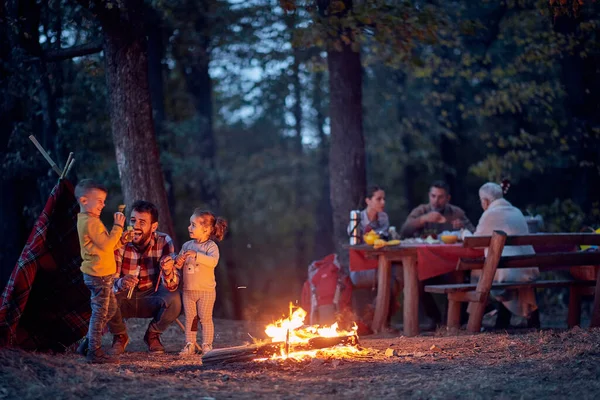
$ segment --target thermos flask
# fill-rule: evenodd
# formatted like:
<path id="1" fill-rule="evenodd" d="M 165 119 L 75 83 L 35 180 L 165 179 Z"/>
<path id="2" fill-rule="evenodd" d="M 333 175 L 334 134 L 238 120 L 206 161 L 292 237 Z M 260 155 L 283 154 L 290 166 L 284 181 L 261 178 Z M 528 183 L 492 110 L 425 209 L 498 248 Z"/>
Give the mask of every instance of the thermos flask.
<path id="1" fill-rule="evenodd" d="M 360 210 L 350 210 L 350 237 L 349 241 L 350 245 L 356 245 L 360 243 L 359 227 L 360 219 Z"/>

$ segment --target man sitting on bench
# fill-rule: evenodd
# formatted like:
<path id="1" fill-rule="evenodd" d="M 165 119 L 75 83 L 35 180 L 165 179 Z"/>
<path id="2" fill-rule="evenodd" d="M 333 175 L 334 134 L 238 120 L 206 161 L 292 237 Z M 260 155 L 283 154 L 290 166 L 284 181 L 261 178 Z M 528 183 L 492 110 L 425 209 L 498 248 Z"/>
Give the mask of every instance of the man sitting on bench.
<path id="1" fill-rule="evenodd" d="M 526 220 L 521 211 L 503 198 L 505 191 L 501 186 L 495 183 L 488 182 L 479 189 L 479 194 L 481 205 L 484 211 L 476 227 L 475 236 L 490 236 L 494 230 L 501 230 L 510 235 L 529 234 Z M 528 327 L 534 327 L 539 328 L 540 324 L 534 289 L 529 288 L 514 290 L 492 290 L 489 295 L 500 302 L 495 328 L 502 329 L 509 327 L 512 314 L 528 318 Z M 494 282 L 529 282 L 537 279 L 539 275 L 538 267 L 532 268 L 521 268 L 499 269 L 495 273 Z M 536 254 L 532 246 L 505 246 L 502 253 L 503 256 Z M 479 279 L 481 271 L 475 269 L 471 274 L 471 279 L 475 284 Z"/>

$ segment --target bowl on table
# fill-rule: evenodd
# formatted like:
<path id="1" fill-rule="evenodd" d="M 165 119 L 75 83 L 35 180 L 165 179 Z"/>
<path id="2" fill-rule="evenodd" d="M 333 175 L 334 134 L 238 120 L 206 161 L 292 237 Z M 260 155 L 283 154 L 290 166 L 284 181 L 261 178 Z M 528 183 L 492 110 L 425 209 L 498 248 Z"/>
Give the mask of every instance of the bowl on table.
<path id="1" fill-rule="evenodd" d="M 458 237 L 457 235 L 441 235 L 440 238 L 443 243 L 448 244 L 453 244 L 457 243 L 459 238 Z"/>

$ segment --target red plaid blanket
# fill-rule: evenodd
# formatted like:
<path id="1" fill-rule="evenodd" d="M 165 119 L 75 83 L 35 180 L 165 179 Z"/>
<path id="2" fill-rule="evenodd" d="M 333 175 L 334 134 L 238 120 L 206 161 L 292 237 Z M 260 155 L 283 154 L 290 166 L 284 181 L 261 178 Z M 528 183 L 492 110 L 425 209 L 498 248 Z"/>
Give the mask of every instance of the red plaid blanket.
<path id="1" fill-rule="evenodd" d="M 72 183 L 62 179 L 53 189 L 43 211 L 36 222 L 18 261 L 2 294 L 0 309 L 0 347 L 9 346 L 17 346 L 25 349 L 62 351 L 87 333 L 89 319 L 91 314 L 88 289 L 84 285 L 80 269 L 81 259 L 76 224 L 79 207 L 75 198 Z"/>

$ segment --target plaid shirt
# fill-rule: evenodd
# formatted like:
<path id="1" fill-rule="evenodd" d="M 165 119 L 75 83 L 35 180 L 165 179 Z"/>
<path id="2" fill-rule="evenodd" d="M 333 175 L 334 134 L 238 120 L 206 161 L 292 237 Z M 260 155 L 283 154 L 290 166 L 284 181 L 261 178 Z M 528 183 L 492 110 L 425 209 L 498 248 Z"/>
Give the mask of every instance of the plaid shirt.
<path id="1" fill-rule="evenodd" d="M 168 256 L 176 257 L 172 240 L 166 233 L 156 232 L 151 236 L 150 242 L 142 254 L 132 243 L 128 243 L 115 251 L 115 255 L 117 267 L 117 276 L 120 276 L 115 281 L 115 291 L 118 292 L 122 290 L 122 276 L 127 275 L 136 275 L 136 271 L 139 265 L 140 268 L 138 277 L 139 281 L 137 287 L 138 290 L 143 291 L 156 287 L 158 277 L 161 276 L 161 284 L 171 291 L 177 290 L 180 280 L 179 271 L 174 268 L 174 275 L 167 281 L 164 275 L 160 273 L 160 261 L 163 257 Z"/>

